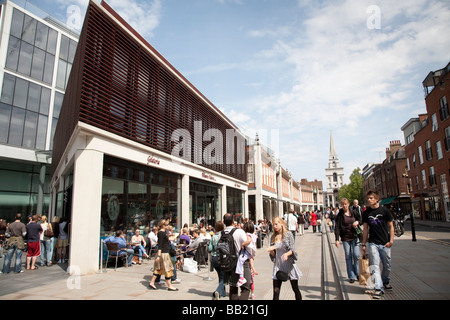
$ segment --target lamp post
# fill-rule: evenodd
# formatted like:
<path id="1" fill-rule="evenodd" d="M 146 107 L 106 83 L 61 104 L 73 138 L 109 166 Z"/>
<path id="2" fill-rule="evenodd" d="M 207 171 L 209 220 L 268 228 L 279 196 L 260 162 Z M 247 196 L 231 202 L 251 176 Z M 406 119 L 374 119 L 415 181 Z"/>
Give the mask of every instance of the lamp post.
<path id="1" fill-rule="evenodd" d="M 410 215 L 411 223 L 412 241 L 415 242 L 418 240 L 416 238 L 415 227 L 413 213 L 412 204 L 411 206 L 411 210 Z M 406 179 L 408 178 L 408 174 L 405 167 L 405 173 L 402 174 L 402 177 Z M 410 194 L 409 189 L 407 186 L 407 190 L 408 194 Z"/>

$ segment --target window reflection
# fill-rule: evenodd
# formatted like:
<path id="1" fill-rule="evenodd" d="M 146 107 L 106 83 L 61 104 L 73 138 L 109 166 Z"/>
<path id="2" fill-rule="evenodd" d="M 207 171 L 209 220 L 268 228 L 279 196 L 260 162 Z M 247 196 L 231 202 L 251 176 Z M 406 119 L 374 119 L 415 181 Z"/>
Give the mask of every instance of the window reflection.
<path id="1" fill-rule="evenodd" d="M 171 225 L 178 229 L 178 206 L 179 190 L 177 187 L 178 175 L 135 164 L 105 156 L 103 186 L 101 224 L 101 236 L 111 235 L 115 231 L 120 229 L 126 233 L 131 237 L 136 229 L 141 230 L 141 234 L 145 236 L 153 225 L 157 225 L 160 219 L 169 219 Z"/>
<path id="2" fill-rule="evenodd" d="M 6 61 L 6 68 L 34 78 L 45 83 L 51 84 L 52 82 L 58 32 L 51 28 L 14 8 Z M 78 43 L 63 35 L 61 40 L 62 44 L 61 50 L 63 50 L 62 55 L 65 61 L 72 63 L 74 52 Z M 65 66 L 61 88 L 65 88 L 66 80 L 66 73 L 70 72 L 71 66 Z"/>

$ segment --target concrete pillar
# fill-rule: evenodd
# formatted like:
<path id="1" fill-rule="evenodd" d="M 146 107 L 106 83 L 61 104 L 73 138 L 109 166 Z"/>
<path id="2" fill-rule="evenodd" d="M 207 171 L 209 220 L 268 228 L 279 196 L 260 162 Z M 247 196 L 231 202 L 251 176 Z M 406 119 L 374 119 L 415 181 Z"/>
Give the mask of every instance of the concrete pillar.
<path id="1" fill-rule="evenodd" d="M 103 170 L 103 153 L 93 150 L 78 150 L 75 155 L 74 166 L 71 224 L 70 245 L 70 270 L 83 275 L 97 272 L 99 268 L 100 226 Z"/>
<path id="2" fill-rule="evenodd" d="M 221 192 L 221 199 L 220 203 L 221 207 L 221 219 L 223 219 L 223 217 L 227 212 L 227 187 L 224 185 L 222 185 Z"/>
<path id="3" fill-rule="evenodd" d="M 44 194 L 44 190 L 46 173 L 46 164 L 41 164 L 39 178 L 38 189 L 38 193 L 37 204 L 36 213 L 41 215 L 43 214 L 42 209 L 43 211 Z"/>
<path id="4" fill-rule="evenodd" d="M 191 226 L 191 223 L 189 219 L 190 212 L 189 211 L 190 200 L 189 193 L 189 175 L 183 175 L 181 179 L 181 227 L 186 223 Z"/>

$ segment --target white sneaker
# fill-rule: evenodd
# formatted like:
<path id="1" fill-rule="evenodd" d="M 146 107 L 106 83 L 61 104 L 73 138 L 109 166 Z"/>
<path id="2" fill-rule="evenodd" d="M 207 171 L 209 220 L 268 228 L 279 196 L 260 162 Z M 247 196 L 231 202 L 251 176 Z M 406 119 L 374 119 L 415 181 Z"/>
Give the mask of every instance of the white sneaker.
<path id="1" fill-rule="evenodd" d="M 247 281 L 245 278 L 241 277 L 238 282 L 237 285 L 237 287 L 239 287 L 246 283 Z"/>

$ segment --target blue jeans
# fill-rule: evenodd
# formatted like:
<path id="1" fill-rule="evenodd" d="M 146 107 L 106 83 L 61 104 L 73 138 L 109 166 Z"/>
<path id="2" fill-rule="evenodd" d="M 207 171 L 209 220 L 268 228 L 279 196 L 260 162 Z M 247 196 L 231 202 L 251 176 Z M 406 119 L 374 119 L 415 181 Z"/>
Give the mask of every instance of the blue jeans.
<path id="1" fill-rule="evenodd" d="M 7 251 L 5 258 L 2 273 L 6 274 L 10 272 L 10 267 L 12 259 L 13 254 L 15 253 L 15 263 L 14 272 L 18 273 L 21 271 L 22 257 L 23 250 L 17 248 L 17 244 L 13 244 Z"/>
<path id="2" fill-rule="evenodd" d="M 142 259 L 143 254 L 146 253 L 145 249 L 142 245 L 138 245 L 140 246 L 137 246 L 138 250 L 138 253 L 139 261 L 143 260 Z"/>
<path id="3" fill-rule="evenodd" d="M 391 248 L 385 247 L 384 245 L 380 245 L 373 243 L 369 243 L 369 261 L 371 273 L 373 276 L 373 281 L 375 285 L 375 289 L 378 290 L 384 291 L 383 284 L 386 284 L 390 282 L 391 260 Z M 382 271 L 380 271 L 380 261 L 383 266 Z"/>
<path id="4" fill-rule="evenodd" d="M 50 266 L 52 251 L 51 239 L 48 240 L 44 240 L 40 241 L 41 245 L 41 250 L 40 261 L 41 265 L 42 265 L 46 264 L 43 262 L 47 261 L 47 265 Z"/>
<path id="5" fill-rule="evenodd" d="M 216 271 L 218 275 L 219 283 L 217 289 L 214 291 L 217 291 L 219 293 L 219 297 L 226 297 L 226 289 L 224 283 L 224 273 L 221 269 L 219 265 L 218 260 L 216 256 L 212 256 L 212 265 Z"/>
<path id="6" fill-rule="evenodd" d="M 349 241 L 342 241 L 343 245 L 345 254 L 346 266 L 348 278 L 351 279 L 356 280 L 356 277 L 359 276 L 359 264 L 360 250 L 358 245 L 356 245 L 356 238 L 355 240 Z"/>
<path id="7" fill-rule="evenodd" d="M 125 251 L 127 255 L 127 262 L 128 266 L 131 266 L 133 258 L 134 252 L 134 250 L 130 249 L 126 249 L 122 250 L 118 253 L 123 253 L 121 252 Z"/>

